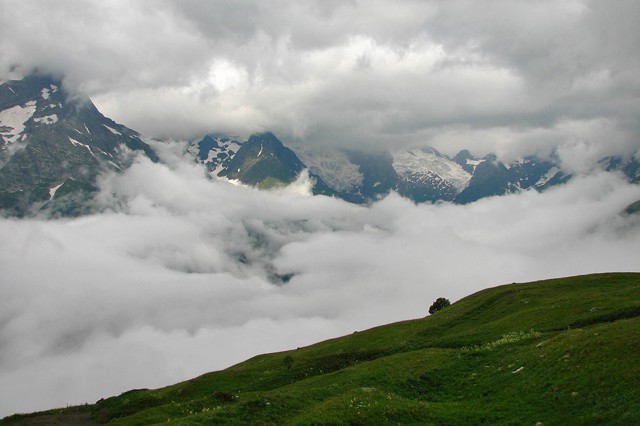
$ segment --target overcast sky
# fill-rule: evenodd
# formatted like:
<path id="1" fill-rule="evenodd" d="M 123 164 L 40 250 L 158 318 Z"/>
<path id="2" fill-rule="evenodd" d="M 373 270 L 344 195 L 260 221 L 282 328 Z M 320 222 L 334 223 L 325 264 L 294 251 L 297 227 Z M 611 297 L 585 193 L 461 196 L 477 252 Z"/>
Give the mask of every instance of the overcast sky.
<path id="1" fill-rule="evenodd" d="M 212 130 L 244 135 L 256 131 L 271 130 L 287 141 L 355 147 L 432 144 L 449 154 L 464 146 L 482 154 L 493 151 L 505 157 L 535 152 L 547 153 L 558 145 L 574 147 L 587 159 L 612 153 L 637 151 L 639 146 L 640 88 L 640 3 L 635 0 L 447 1 L 408 0 L 330 1 L 262 1 L 130 0 L 110 1 L 64 0 L 54 1 L 0 0 L 3 9 L 0 15 L 0 71 L 5 75 L 13 67 L 24 72 L 36 66 L 66 74 L 69 85 L 87 92 L 106 115 L 150 136 L 187 138 Z"/>

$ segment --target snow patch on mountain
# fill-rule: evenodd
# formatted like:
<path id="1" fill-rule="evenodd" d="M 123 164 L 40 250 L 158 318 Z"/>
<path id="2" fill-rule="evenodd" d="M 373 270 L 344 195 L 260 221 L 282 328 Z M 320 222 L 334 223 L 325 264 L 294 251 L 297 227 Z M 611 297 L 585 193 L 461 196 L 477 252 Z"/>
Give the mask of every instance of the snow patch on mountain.
<path id="1" fill-rule="evenodd" d="M 64 183 L 64 182 L 61 183 L 55 186 L 50 188 L 49 191 L 49 199 L 52 199 L 57 191 Z"/>
<path id="2" fill-rule="evenodd" d="M 291 147 L 298 156 L 309 169 L 310 172 L 320 177 L 331 187 L 339 191 L 344 191 L 348 192 L 362 185 L 364 177 L 360 171 L 358 166 L 350 161 L 347 152 L 341 149 L 323 148 L 313 148 L 298 146 Z"/>
<path id="3" fill-rule="evenodd" d="M 5 142 L 6 143 L 15 143 L 24 131 L 26 122 L 32 117 L 36 110 L 36 101 L 31 101 L 22 106 L 16 106 L 0 111 L 0 135 Z"/>
<path id="4" fill-rule="evenodd" d="M 55 124 L 58 120 L 58 118 L 57 114 L 51 114 L 51 115 L 35 118 L 33 120 L 34 122 L 41 123 L 47 125 Z"/>
<path id="5" fill-rule="evenodd" d="M 95 156 L 95 155 L 92 150 L 91 147 L 76 140 L 70 137 L 69 136 L 69 141 L 75 146 L 80 146 L 86 148 L 91 154 Z"/>
<path id="6" fill-rule="evenodd" d="M 242 143 L 236 136 L 213 135 L 209 135 L 197 141 L 193 142 L 188 146 L 187 151 L 205 165 L 210 174 L 216 176 L 225 169 L 226 165 L 240 148 Z"/>
<path id="7" fill-rule="evenodd" d="M 104 124 L 103 125 L 104 127 L 112 133 L 116 135 L 122 136 L 122 134 L 118 131 Z"/>
<path id="8" fill-rule="evenodd" d="M 471 178 L 471 174 L 467 172 L 458 164 L 434 150 L 417 149 L 393 153 L 393 166 L 400 177 L 407 179 L 424 179 L 431 178 L 435 175 L 441 179 L 449 182 L 456 187 L 458 191 L 463 190 L 468 184 Z"/>
<path id="9" fill-rule="evenodd" d="M 237 140 L 231 139 L 232 140 L 224 141 L 220 141 L 219 143 L 223 151 L 231 156 L 235 155 L 240 148 L 242 144 L 243 143 Z"/>
<path id="10" fill-rule="evenodd" d="M 545 185 L 548 181 L 552 179 L 557 173 L 561 171 L 558 167 L 554 167 L 551 169 L 535 183 L 535 186 L 538 187 Z"/>

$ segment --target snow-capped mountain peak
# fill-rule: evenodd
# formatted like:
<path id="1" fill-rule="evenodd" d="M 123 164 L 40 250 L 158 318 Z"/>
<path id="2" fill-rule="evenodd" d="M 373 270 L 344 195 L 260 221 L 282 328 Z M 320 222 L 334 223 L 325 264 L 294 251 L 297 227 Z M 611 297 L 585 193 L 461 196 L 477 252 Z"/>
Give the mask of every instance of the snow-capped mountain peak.
<path id="1" fill-rule="evenodd" d="M 441 154 L 433 148 L 424 148 L 402 151 L 393 154 L 393 167 L 397 171 L 399 176 L 409 180 L 432 180 L 438 177 L 441 181 L 451 183 L 460 193 L 467 185 L 471 178 L 471 174 L 465 170 L 458 164 L 449 158 Z"/>

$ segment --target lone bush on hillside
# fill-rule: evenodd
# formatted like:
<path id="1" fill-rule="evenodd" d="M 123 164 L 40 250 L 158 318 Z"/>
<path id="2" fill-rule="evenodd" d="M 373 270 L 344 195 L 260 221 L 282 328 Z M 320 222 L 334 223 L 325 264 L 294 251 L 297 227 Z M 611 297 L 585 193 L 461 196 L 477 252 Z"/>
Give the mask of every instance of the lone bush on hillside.
<path id="1" fill-rule="evenodd" d="M 447 298 L 439 297 L 433 303 L 430 307 L 429 309 L 429 313 L 432 314 L 442 309 L 447 307 L 451 304 L 449 300 Z"/>

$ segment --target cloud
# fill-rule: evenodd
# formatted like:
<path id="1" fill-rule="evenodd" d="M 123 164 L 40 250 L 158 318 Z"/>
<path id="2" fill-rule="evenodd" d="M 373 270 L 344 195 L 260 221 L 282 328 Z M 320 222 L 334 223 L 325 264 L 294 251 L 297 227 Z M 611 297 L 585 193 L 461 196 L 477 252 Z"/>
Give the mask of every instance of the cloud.
<path id="1" fill-rule="evenodd" d="M 306 195 L 304 180 L 288 191 L 266 192 L 206 179 L 202 168 L 179 157 L 180 143 L 159 148 L 166 164 L 155 164 L 143 159 L 121 174 L 104 176 L 101 181 L 103 214 L 57 221 L 0 219 L 0 265 L 3 302 L 0 318 L 0 415 L 96 400 L 133 388 L 162 386 L 225 367 L 259 353 L 288 349 L 385 323 L 424 316 L 433 299 L 442 296 L 455 300 L 488 286 L 590 272 L 639 270 L 640 224 L 637 218 L 619 215 L 626 205 L 640 198 L 640 189 L 608 173 L 585 176 L 542 194 L 531 192 L 483 200 L 466 206 L 415 204 L 393 195 L 367 208 L 334 199 Z"/>
<path id="2" fill-rule="evenodd" d="M 451 156 L 463 149 L 468 149 L 470 140 L 474 141 L 473 153 L 480 156 L 494 153 L 503 161 L 510 162 L 529 155 L 535 155 L 544 158 L 554 154 L 559 158 L 563 169 L 568 172 L 587 173 L 597 167 L 597 162 L 606 156 L 627 155 L 634 153 L 633 141 L 636 136 L 635 129 L 629 128 L 625 122 L 616 119 L 602 118 L 579 120 L 567 120 L 561 121 L 550 127 L 499 126 L 481 129 L 468 126 L 446 128 L 424 134 L 428 144 Z"/>
<path id="3" fill-rule="evenodd" d="M 185 139 L 213 130 L 244 135 L 257 131 L 273 130 L 287 141 L 365 148 L 394 147 L 429 143 L 434 134 L 445 144 L 444 135 L 469 133 L 465 148 L 514 145 L 513 152 L 539 151 L 537 140 L 508 139 L 509 135 L 547 133 L 572 122 L 609 121 L 614 133 L 629 133 L 620 153 L 633 153 L 639 149 L 640 63 L 636 50 L 640 34 L 637 24 L 638 5 L 635 1 L 596 2 L 584 0 L 532 2 L 496 0 L 480 4 L 472 1 L 408 1 L 334 2 L 311 0 L 296 2 L 214 1 L 205 3 L 193 1 L 83 2 L 68 0 L 52 3 L 3 0 L 0 73 L 5 75 L 12 66 L 25 71 L 35 66 L 66 73 L 69 86 L 87 91 L 105 114 L 147 135 Z M 594 143 L 608 146 L 608 134 Z"/>

